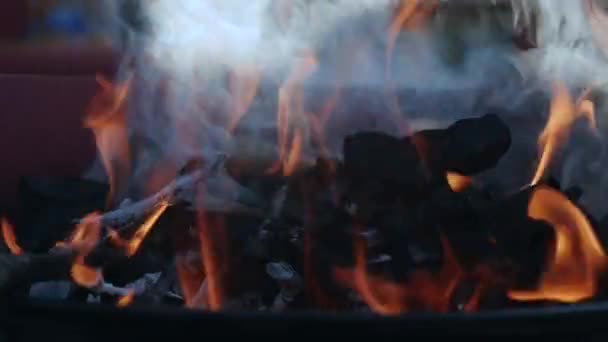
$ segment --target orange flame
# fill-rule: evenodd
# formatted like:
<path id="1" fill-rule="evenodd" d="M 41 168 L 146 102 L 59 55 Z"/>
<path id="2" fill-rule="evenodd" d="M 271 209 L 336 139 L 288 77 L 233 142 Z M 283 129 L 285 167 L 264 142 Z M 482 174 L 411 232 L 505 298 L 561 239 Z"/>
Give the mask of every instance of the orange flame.
<path id="1" fill-rule="evenodd" d="M 461 192 L 467 189 L 473 182 L 472 178 L 467 176 L 462 175 L 458 173 L 452 172 L 447 172 L 446 177 L 449 187 L 455 192 Z"/>
<path id="2" fill-rule="evenodd" d="M 275 171 L 284 166 L 291 153 L 289 151 L 289 135 L 290 117 L 304 115 L 303 81 L 318 68 L 318 62 L 313 53 L 305 56 L 295 68 L 279 89 L 278 94 L 278 105 L 277 116 L 278 132 L 279 154 L 279 163 L 273 167 L 271 171 Z M 294 142 L 296 141 L 294 136 Z"/>
<path id="3" fill-rule="evenodd" d="M 199 212 L 198 216 L 200 241 L 201 241 L 201 251 L 208 289 L 208 300 L 209 310 L 213 311 L 217 311 L 221 309 L 223 302 L 222 266 L 224 261 L 223 249 L 225 242 L 223 234 L 223 224 L 209 218 L 205 213 Z"/>
<path id="4" fill-rule="evenodd" d="M 89 288 L 93 288 L 99 285 L 103 281 L 103 277 L 100 269 L 94 268 L 89 266 L 85 264 L 84 256 L 78 256 L 72 266 L 71 271 L 71 275 L 74 282 L 81 286 Z"/>
<path id="5" fill-rule="evenodd" d="M 169 203 L 165 201 L 160 204 L 154 211 L 146 220 L 134 234 L 132 238 L 127 242 L 126 249 L 126 254 L 130 257 L 136 254 L 139 248 L 143 242 L 145 238 L 154 226 L 154 225 L 160 217 L 165 211 L 168 207 Z"/>
<path id="6" fill-rule="evenodd" d="M 102 76 L 98 74 L 97 81 L 100 86 L 100 90 L 91 101 L 85 121 L 85 127 L 90 128 L 94 133 L 101 160 L 108 176 L 110 187 L 107 203 L 108 207 L 119 188 L 120 184 L 130 171 L 130 156 L 126 118 L 126 111 L 125 107 L 131 83 L 131 77 L 122 84 L 116 86 Z"/>
<path id="7" fill-rule="evenodd" d="M 117 307 L 124 307 L 128 306 L 133 302 L 135 295 L 135 294 L 132 290 L 130 293 L 126 295 L 121 297 L 117 302 Z"/>
<path id="8" fill-rule="evenodd" d="M 69 248 L 77 252 L 78 254 L 71 268 L 71 274 L 74 281 L 81 286 L 90 288 L 99 285 L 103 278 L 101 270 L 86 265 L 85 260 L 86 256 L 91 253 L 100 239 L 101 229 L 100 215 L 96 212 L 88 215 L 83 219 L 82 223 L 77 226 L 74 232 L 67 242 L 59 242 L 56 246 Z"/>
<path id="9" fill-rule="evenodd" d="M 528 215 L 534 219 L 546 221 L 554 227 L 556 234 L 556 241 L 552 257 L 537 289 L 530 291 L 509 291 L 509 298 L 520 301 L 549 300 L 571 303 L 590 298 L 596 293 L 598 273 L 606 267 L 606 256 L 602 246 L 598 240 L 591 225 L 583 212 L 562 194 L 549 187 L 542 186 L 535 189 L 528 207 Z"/>
<path id="10" fill-rule="evenodd" d="M 533 179 L 531 185 L 537 185 L 545 174 L 560 145 L 564 143 L 568 138 L 572 127 L 576 120 L 582 117 L 586 118 L 589 122 L 591 128 L 596 130 L 596 123 L 594 106 L 591 101 L 584 99 L 586 92 L 581 96 L 578 101 L 574 102 L 568 89 L 564 83 L 557 83 L 554 87 L 550 110 L 549 118 L 545 127 L 538 139 L 538 145 L 542 151 L 540 161 Z"/>
<path id="11" fill-rule="evenodd" d="M 231 115 L 231 120 L 228 128 L 229 132 L 233 132 L 243 116 L 246 114 L 251 104 L 256 97 L 261 76 L 259 72 L 254 68 L 241 68 L 230 75 L 230 91 L 233 97 L 233 102 L 234 108 Z"/>
<path id="12" fill-rule="evenodd" d="M 14 255 L 20 255 L 24 253 L 20 246 L 18 245 L 15 233 L 14 232 L 14 228 L 4 217 L 1 221 L 3 238 L 6 245 L 10 251 Z"/>
<path id="13" fill-rule="evenodd" d="M 181 292 L 184 298 L 185 306 L 189 308 L 195 308 L 196 304 L 195 301 L 195 297 L 205 278 L 204 272 L 198 267 L 192 269 L 184 256 L 179 256 L 176 260 L 176 266 Z"/>
<path id="14" fill-rule="evenodd" d="M 300 130 L 298 129 L 295 133 L 288 156 L 284 163 L 283 168 L 283 175 L 287 176 L 291 175 L 296 169 L 298 162 L 299 162 L 302 149 L 302 135 Z"/>
<path id="15" fill-rule="evenodd" d="M 391 107 L 391 113 L 396 117 L 396 121 L 399 126 L 402 126 L 402 130 L 407 130 L 407 126 L 401 116 L 401 111 L 399 101 L 395 94 L 392 73 L 392 68 L 394 52 L 399 35 L 403 29 L 413 30 L 422 26 L 433 11 L 439 4 L 439 0 L 400 0 L 397 10 L 397 14 L 389 26 L 387 39 L 385 75 L 387 82 L 387 97 L 389 98 Z"/>
<path id="16" fill-rule="evenodd" d="M 427 17 L 429 13 L 429 9 L 432 9 L 438 5 L 438 1 L 434 0 L 428 0 L 424 1 L 418 0 L 401 0 L 399 5 L 397 14 L 391 23 L 388 30 L 387 53 L 387 75 L 390 75 L 390 67 L 392 64 L 392 59 L 397 40 L 401 32 L 404 28 L 410 30 L 419 27 Z"/>
<path id="17" fill-rule="evenodd" d="M 441 238 L 444 246 L 444 262 L 439 272 L 435 274 L 428 271 L 416 271 L 411 275 L 406 283 L 400 284 L 392 282 L 377 276 L 370 276 L 366 270 L 365 247 L 360 243 L 355 244 L 355 269 L 351 271 L 342 269 L 337 269 L 335 274 L 338 281 L 355 290 L 363 300 L 374 312 L 384 315 L 398 315 L 410 311 L 415 307 L 419 307 L 436 312 L 448 312 L 454 291 L 465 275 L 446 239 Z M 470 309 L 474 308 L 479 295 L 475 294 L 464 306 Z"/>

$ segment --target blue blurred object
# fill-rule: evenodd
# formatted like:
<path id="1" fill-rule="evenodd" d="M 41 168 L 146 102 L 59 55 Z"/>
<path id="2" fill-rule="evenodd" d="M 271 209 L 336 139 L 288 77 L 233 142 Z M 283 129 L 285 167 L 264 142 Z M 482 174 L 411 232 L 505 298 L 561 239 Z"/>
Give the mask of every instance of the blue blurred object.
<path id="1" fill-rule="evenodd" d="M 88 26 L 82 12 L 77 9 L 67 6 L 61 6 L 61 5 L 54 8 L 49 14 L 46 20 L 47 29 L 55 34 L 73 36 L 80 36 L 88 32 Z"/>

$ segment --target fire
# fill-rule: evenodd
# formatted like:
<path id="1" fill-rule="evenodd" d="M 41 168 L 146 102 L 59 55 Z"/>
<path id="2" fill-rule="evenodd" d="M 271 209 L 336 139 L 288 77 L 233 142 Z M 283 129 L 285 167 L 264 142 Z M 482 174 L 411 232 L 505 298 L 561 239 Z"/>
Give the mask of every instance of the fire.
<path id="1" fill-rule="evenodd" d="M 399 35 L 404 29 L 409 30 L 413 30 L 421 27 L 439 4 L 439 0 L 400 0 L 398 5 L 396 14 L 388 29 L 386 53 L 386 61 L 385 72 L 387 97 L 392 108 L 391 112 L 396 118 L 397 124 L 402 127 L 402 131 L 407 131 L 407 125 L 401 116 L 401 111 L 399 101 L 395 93 L 392 74 L 392 68 L 394 52 Z"/>
<path id="2" fill-rule="evenodd" d="M 189 308 L 196 308 L 195 297 L 203 283 L 205 278 L 205 274 L 198 265 L 192 267 L 187 257 L 182 255 L 176 258 L 176 268 L 182 295 L 184 298 L 185 306 Z"/>
<path id="3" fill-rule="evenodd" d="M 130 293 L 124 296 L 123 296 L 118 300 L 116 305 L 119 307 L 124 307 L 128 306 L 133 302 L 135 295 L 133 291 L 130 292 Z"/>
<path id="4" fill-rule="evenodd" d="M 451 189 L 455 192 L 461 192 L 467 189 L 473 182 L 472 178 L 467 176 L 462 175 L 458 173 L 452 172 L 446 172 L 446 179 Z"/>
<path id="5" fill-rule="evenodd" d="M 94 268 L 86 265 L 85 258 L 93 251 L 100 239 L 101 230 L 100 219 L 100 215 L 96 213 L 88 214 L 80 225 L 77 226 L 74 232 L 67 242 L 59 242 L 56 246 L 72 249 L 78 253 L 72 266 L 71 273 L 73 280 L 78 284 L 85 287 L 95 287 L 102 281 L 103 277 L 100 269 Z"/>
<path id="6" fill-rule="evenodd" d="M 1 221 L 3 238 L 6 245 L 10 251 L 14 255 L 20 255 L 24 253 L 20 246 L 18 245 L 16 237 L 14 232 L 14 228 L 4 217 Z"/>
<path id="7" fill-rule="evenodd" d="M 286 175 L 290 174 L 284 170 L 292 171 L 298 160 L 293 160 L 294 157 L 299 157 L 299 151 L 302 147 L 302 137 L 297 138 L 302 131 L 296 132 L 289 145 L 290 122 L 296 117 L 302 117 L 304 114 L 304 102 L 302 82 L 318 68 L 318 62 L 313 53 L 305 56 L 295 68 L 279 89 L 277 118 L 278 128 L 279 158 L 280 164 L 276 165 L 272 171 L 282 168 Z"/>
<path id="8" fill-rule="evenodd" d="M 199 233 L 201 244 L 201 253 L 203 261 L 203 266 L 206 276 L 205 280 L 208 287 L 208 300 L 209 310 L 213 311 L 217 311 L 221 309 L 223 300 L 223 285 L 222 278 L 223 250 L 225 242 L 223 235 L 223 225 L 209 218 L 205 213 L 199 212 L 198 217 L 199 227 Z"/>
<path id="9" fill-rule="evenodd" d="M 302 148 L 302 137 L 301 130 L 297 129 L 293 138 L 293 141 L 291 145 L 291 148 L 283 166 L 283 173 L 286 177 L 290 175 L 296 170 L 297 164 L 300 159 Z"/>
<path id="10" fill-rule="evenodd" d="M 143 242 L 145 238 L 154 226 L 154 225 L 160 217 L 165 211 L 168 208 L 169 204 L 167 201 L 161 203 L 139 228 L 134 234 L 132 238 L 127 242 L 126 247 L 126 254 L 130 257 L 136 254 L 139 248 Z"/>
<path id="11" fill-rule="evenodd" d="M 113 198 L 125 177 L 127 177 L 130 171 L 130 153 L 128 141 L 128 132 L 126 118 L 126 111 L 125 107 L 131 83 L 131 78 L 129 78 L 123 83 L 116 86 L 102 76 L 98 74 L 97 81 L 101 89 L 92 100 L 90 104 L 85 122 L 85 127 L 90 128 L 94 133 L 101 160 L 106 171 L 110 186 L 107 203 L 110 205 Z"/>
<path id="12" fill-rule="evenodd" d="M 546 172 L 560 145 L 564 143 L 568 138 L 573 125 L 579 118 L 584 117 L 588 120 L 592 129 L 596 130 L 595 110 L 592 102 L 584 98 L 586 95 L 586 91 L 575 104 L 566 85 L 562 83 L 558 83 L 554 85 L 553 93 L 553 97 L 551 102 L 549 118 L 545 127 L 538 139 L 538 144 L 542 152 L 537 170 L 531 183 L 533 185 L 538 184 Z"/>
<path id="13" fill-rule="evenodd" d="M 602 246 L 595 234 L 591 225 L 583 212 L 558 191 L 543 186 L 535 190 L 528 207 L 528 213 L 531 218 L 548 222 L 554 227 L 556 234 L 556 241 L 553 254 L 536 290 L 528 291 L 510 291 L 509 295 L 512 299 L 520 301 L 549 300 L 572 303 L 591 298 L 597 291 L 597 281 L 599 273 L 605 268 L 607 259 Z"/>
<path id="14" fill-rule="evenodd" d="M 404 28 L 410 30 L 420 27 L 425 21 L 429 15 L 438 5 L 440 1 L 434 0 L 401 0 L 397 12 L 397 14 L 391 23 L 388 30 L 387 55 L 387 73 L 390 73 L 390 67 L 392 64 L 392 58 L 398 37 L 400 33 Z"/>
<path id="15" fill-rule="evenodd" d="M 244 115 L 245 115 L 256 96 L 261 76 L 260 72 L 253 67 L 243 67 L 230 74 L 230 92 L 233 98 L 233 104 L 234 108 L 232 112 L 228 130 L 232 133 Z"/>
<path id="16" fill-rule="evenodd" d="M 366 269 L 365 247 L 360 243 L 355 244 L 355 270 L 337 269 L 335 274 L 338 281 L 345 285 L 354 289 L 368 306 L 375 312 L 382 315 L 399 315 L 417 308 L 421 308 L 435 312 L 446 312 L 450 309 L 450 305 L 455 289 L 465 276 L 465 272 L 463 271 L 446 239 L 441 239 L 444 247 L 444 261 L 440 270 L 436 273 L 428 271 L 414 271 L 405 283 L 395 283 L 378 276 L 369 275 Z M 481 287 L 464 305 L 466 311 L 475 309 L 481 293 Z"/>
<path id="17" fill-rule="evenodd" d="M 85 264 L 84 256 L 78 256 L 71 269 L 71 275 L 74 282 L 81 286 L 89 288 L 93 288 L 99 285 L 103 280 L 101 270 L 89 266 Z"/>

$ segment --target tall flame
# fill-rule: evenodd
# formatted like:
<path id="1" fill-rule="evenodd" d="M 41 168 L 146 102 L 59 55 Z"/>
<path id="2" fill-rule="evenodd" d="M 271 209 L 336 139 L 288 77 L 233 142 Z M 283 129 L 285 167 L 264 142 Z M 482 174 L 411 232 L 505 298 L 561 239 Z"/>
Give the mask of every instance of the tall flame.
<path id="1" fill-rule="evenodd" d="M 541 186 L 535 190 L 529 204 L 528 213 L 531 218 L 548 222 L 554 227 L 556 234 L 556 243 L 546 271 L 543 275 L 538 288 L 531 291 L 509 291 L 509 297 L 517 301 L 551 300 L 563 302 L 577 302 L 592 297 L 597 291 L 597 279 L 600 271 L 605 268 L 607 259 L 602 246 L 598 240 L 591 225 L 583 212 L 562 194 L 555 190 L 548 187 Z"/>
<path id="2" fill-rule="evenodd" d="M 531 185 L 537 185 L 545 174 L 560 145 L 564 143 L 568 138 L 572 127 L 576 120 L 582 117 L 587 119 L 592 129 L 596 129 L 595 110 L 592 102 L 584 98 L 586 94 L 585 92 L 575 103 L 568 89 L 564 83 L 555 83 L 553 91 L 553 97 L 551 102 L 549 118 L 544 129 L 539 136 L 538 143 L 542 152 L 538 166 Z"/>
<path id="3" fill-rule="evenodd" d="M 304 115 L 303 83 L 307 77 L 315 71 L 318 67 L 318 62 L 314 54 L 311 53 L 305 56 L 296 66 L 292 72 L 279 89 L 277 117 L 278 129 L 279 155 L 279 163 L 273 169 L 273 171 L 283 168 L 283 172 L 287 175 L 292 171 L 297 161 L 292 159 L 299 155 L 299 151 L 302 147 L 302 136 L 298 137 L 302 132 L 297 130 L 290 144 L 289 140 L 290 134 L 290 122 L 295 117 L 300 117 Z"/>
<path id="4" fill-rule="evenodd" d="M 198 299 L 205 301 L 210 311 L 217 311 L 221 310 L 224 300 L 224 275 L 227 271 L 227 262 L 229 257 L 227 240 L 224 223 L 224 218 L 221 216 L 218 217 L 206 212 L 204 208 L 204 202 L 205 190 L 199 189 L 196 200 L 198 207 L 196 218 L 200 245 L 200 253 L 202 260 L 205 277 L 203 285 L 207 287 L 206 294 L 206 298 Z M 192 300 L 196 303 L 196 297 Z"/>
<path id="5" fill-rule="evenodd" d="M 228 130 L 232 133 L 244 115 L 245 115 L 254 99 L 256 96 L 261 76 L 260 72 L 255 67 L 242 67 L 230 74 L 230 91 L 232 95 L 234 108 L 232 112 Z"/>
<path id="6" fill-rule="evenodd" d="M 195 297 L 205 279 L 205 275 L 201 267 L 190 267 L 189 262 L 186 256 L 181 255 L 176 258 L 176 268 L 182 295 L 184 299 L 185 306 L 189 308 L 196 308 Z"/>
<path id="7" fill-rule="evenodd" d="M 85 127 L 90 128 L 94 133 L 99 154 L 109 180 L 110 188 L 106 205 L 110 206 L 114 196 L 121 183 L 128 175 L 130 171 L 130 153 L 128 139 L 128 132 L 125 107 L 131 83 L 131 78 L 129 78 L 123 83 L 116 86 L 102 76 L 98 74 L 97 81 L 100 87 L 99 91 L 90 103 L 87 115 L 85 119 Z"/>
<path id="8" fill-rule="evenodd" d="M 393 57 L 398 37 L 403 30 L 413 30 L 423 25 L 432 12 L 439 4 L 439 0 L 400 0 L 397 9 L 397 13 L 390 25 L 388 31 L 386 53 L 386 63 L 385 67 L 386 87 L 387 97 L 391 106 L 391 113 L 395 118 L 396 123 L 400 126 L 401 130 L 407 132 L 408 127 L 401 115 L 401 110 L 398 97 L 395 93 L 395 86 L 392 74 Z"/>
<path id="9" fill-rule="evenodd" d="M 13 255 L 19 255 L 23 254 L 23 251 L 17 242 L 16 236 L 14 232 L 14 227 L 3 217 L 1 221 L 3 238 L 6 245 L 9 249 Z"/>

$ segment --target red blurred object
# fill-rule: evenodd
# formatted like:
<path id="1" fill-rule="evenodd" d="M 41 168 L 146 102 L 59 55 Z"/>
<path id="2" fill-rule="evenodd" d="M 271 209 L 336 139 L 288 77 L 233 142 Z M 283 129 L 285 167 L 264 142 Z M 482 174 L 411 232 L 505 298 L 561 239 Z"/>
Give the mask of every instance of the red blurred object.
<path id="1" fill-rule="evenodd" d="M 3 171 L 0 175 L 0 210 L 10 212 L 16 207 L 16 194 L 18 181 L 21 176 L 80 176 L 95 158 L 96 148 L 92 132 L 84 127 L 83 122 L 87 105 L 96 92 L 97 86 L 95 75 L 99 72 L 111 73 L 114 68 L 116 56 L 110 49 L 99 46 L 59 46 L 1 44 L 0 50 L 0 146 L 4 146 L 0 155 L 0 163 Z M 2 9 L 6 0 L 1 0 Z"/>

